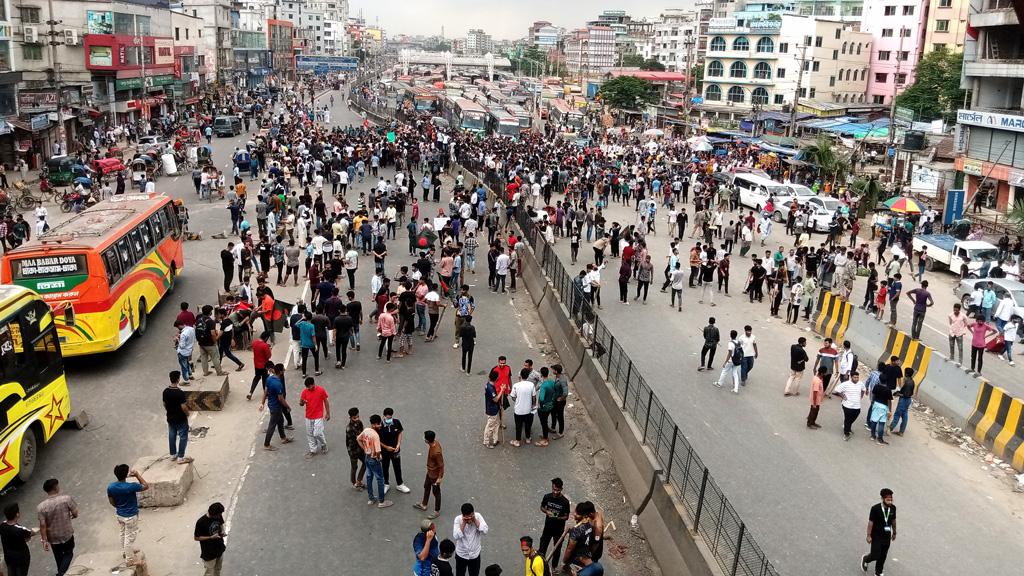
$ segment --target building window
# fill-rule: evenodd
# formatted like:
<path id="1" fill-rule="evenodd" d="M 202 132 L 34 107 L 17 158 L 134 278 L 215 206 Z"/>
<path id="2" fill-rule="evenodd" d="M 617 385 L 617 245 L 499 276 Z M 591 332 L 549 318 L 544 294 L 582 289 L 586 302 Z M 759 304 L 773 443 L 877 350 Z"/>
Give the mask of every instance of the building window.
<path id="1" fill-rule="evenodd" d="M 781 79 L 786 77 L 785 76 L 786 70 L 783 68 L 778 68 L 776 71 L 776 77 Z"/>
<path id="2" fill-rule="evenodd" d="M 835 39 L 838 40 L 841 38 L 841 28 L 837 28 L 835 31 Z"/>
<path id="3" fill-rule="evenodd" d="M 811 46 L 814 39 L 810 36 L 805 36 L 804 41 L 804 45 L 807 46 Z"/>
<path id="4" fill-rule="evenodd" d="M 884 15 L 887 16 L 892 16 L 896 14 L 896 6 L 885 6 L 884 9 Z"/>
<path id="5" fill-rule="evenodd" d="M 939 0 L 938 3 L 938 8 L 950 8 L 952 5 L 952 0 Z"/>
<path id="6" fill-rule="evenodd" d="M 904 5 L 903 8 L 902 12 L 904 16 L 910 16 L 914 14 L 915 10 L 915 6 L 911 5 Z"/>
<path id="7" fill-rule="evenodd" d="M 891 56 L 891 52 L 887 50 L 880 50 L 878 53 L 877 59 L 880 61 L 887 61 L 889 60 Z"/>
<path id="8" fill-rule="evenodd" d="M 842 46 L 842 54 L 846 54 L 847 50 L 848 44 L 847 42 L 844 42 Z"/>
<path id="9" fill-rule="evenodd" d="M 760 105 L 768 104 L 769 100 L 769 95 L 766 89 L 762 87 L 757 87 L 752 91 L 751 100 L 752 104 L 762 104 Z"/>
<path id="10" fill-rule="evenodd" d="M 834 60 L 838 60 L 839 52 L 838 50 L 833 50 L 832 59 Z"/>
<path id="11" fill-rule="evenodd" d="M 821 36 L 817 36 L 815 39 L 815 47 L 822 47 L 823 42 L 823 38 Z"/>
<path id="12" fill-rule="evenodd" d="M 907 61 L 909 58 L 909 51 L 902 51 L 898 53 L 898 61 Z"/>
<path id="13" fill-rule="evenodd" d="M 721 101 L 722 97 L 722 93 L 721 88 L 717 85 L 713 84 L 708 86 L 705 95 L 705 99 L 709 101 Z"/>
<path id="14" fill-rule="evenodd" d="M 829 82 L 829 86 L 832 87 L 834 87 L 836 83 L 836 77 L 834 76 L 830 76 Z"/>
<path id="15" fill-rule="evenodd" d="M 775 104 L 779 105 L 784 104 L 784 99 L 783 95 L 777 93 L 774 97 L 774 104 Z"/>
<path id="16" fill-rule="evenodd" d="M 807 89 L 802 87 L 802 88 L 799 89 L 799 97 L 804 98 L 806 97 L 807 93 Z"/>
<path id="17" fill-rule="evenodd" d="M 901 28 L 901 37 L 907 38 L 911 37 L 912 30 L 907 27 L 903 27 L 905 28 Z"/>
<path id="18" fill-rule="evenodd" d="M 134 24 L 134 15 L 130 14 L 115 13 L 114 14 L 114 33 L 116 34 L 135 35 Z"/>
<path id="19" fill-rule="evenodd" d="M 41 9 L 37 7 L 20 7 L 20 13 L 21 19 L 23 24 L 39 24 L 41 21 Z"/>
<path id="20" fill-rule="evenodd" d="M 897 73 L 896 76 L 896 81 L 897 85 L 904 85 L 906 82 L 907 78 L 907 74 L 905 73 Z"/>
<path id="21" fill-rule="evenodd" d="M 175 27 L 175 40 L 178 41 L 180 40 L 180 29 L 179 27 Z"/>
<path id="22" fill-rule="evenodd" d="M 43 57 L 42 45 L 38 44 L 22 44 L 23 56 L 25 60 L 41 61 Z"/>
<path id="23" fill-rule="evenodd" d="M 774 50 L 774 43 L 772 39 L 768 37 L 763 37 L 758 41 L 756 51 L 759 53 L 772 53 Z"/>
<path id="24" fill-rule="evenodd" d="M 761 79 L 771 79 L 772 75 L 771 68 L 769 64 L 765 62 L 759 62 L 754 69 L 754 78 Z"/>
<path id="25" fill-rule="evenodd" d="M 934 43 L 933 45 L 933 49 L 936 50 L 946 50 L 948 46 L 944 43 Z"/>
<path id="26" fill-rule="evenodd" d="M 893 29 L 889 28 L 884 28 L 883 27 L 881 36 L 884 38 L 893 37 Z"/>
<path id="27" fill-rule="evenodd" d="M 949 20 L 936 20 L 935 31 L 938 32 L 949 32 Z"/>
<path id="28" fill-rule="evenodd" d="M 857 55 L 860 55 L 862 50 L 863 45 L 862 43 L 858 43 L 857 48 L 857 52 L 856 50 Z"/>
<path id="29" fill-rule="evenodd" d="M 733 50 L 738 51 L 749 51 L 749 41 L 745 36 L 740 36 L 734 40 L 733 45 Z"/>
<path id="30" fill-rule="evenodd" d="M 788 53 L 788 43 L 780 43 L 779 46 L 779 52 L 782 53 Z"/>
<path id="31" fill-rule="evenodd" d="M 812 72 L 816 72 L 820 70 L 820 62 L 816 61 L 814 61 L 812 65 Z"/>
<path id="32" fill-rule="evenodd" d="M 875 82 L 878 83 L 886 83 L 888 74 L 886 73 L 875 73 Z"/>
<path id="33" fill-rule="evenodd" d="M 874 95 L 872 98 L 872 103 L 875 104 L 884 104 L 884 96 L 882 95 Z"/>
<path id="34" fill-rule="evenodd" d="M 730 77 L 735 78 L 745 78 L 747 75 L 747 67 L 742 61 L 737 61 L 732 64 L 730 68 Z"/>
<path id="35" fill-rule="evenodd" d="M 707 71 L 707 75 L 710 77 L 722 77 L 724 74 L 724 67 L 720 61 L 713 61 L 708 64 Z"/>
<path id="36" fill-rule="evenodd" d="M 812 87 L 810 90 L 809 94 L 810 98 L 815 98 L 816 94 L 816 89 Z"/>
<path id="37" fill-rule="evenodd" d="M 716 51 L 726 51 L 726 43 L 723 37 L 719 36 L 715 36 L 711 41 L 709 47 L 709 51 L 715 52 Z"/>
<path id="38" fill-rule="evenodd" d="M 728 101 L 736 103 L 743 103 L 745 100 L 745 94 L 744 89 L 738 86 L 734 86 L 729 89 L 728 94 Z"/>
<path id="39" fill-rule="evenodd" d="M 840 81 L 843 81 L 844 79 L 844 72 L 846 72 L 845 69 L 839 69 L 838 72 L 838 77 Z"/>

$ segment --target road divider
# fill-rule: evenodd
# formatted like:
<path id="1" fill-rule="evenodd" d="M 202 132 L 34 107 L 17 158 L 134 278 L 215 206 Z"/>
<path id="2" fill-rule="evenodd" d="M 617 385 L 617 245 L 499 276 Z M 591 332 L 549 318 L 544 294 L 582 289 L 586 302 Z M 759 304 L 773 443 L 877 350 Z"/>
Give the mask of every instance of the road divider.
<path id="1" fill-rule="evenodd" d="M 1009 395 L 1005 390 L 983 380 L 979 388 L 974 410 L 968 420 L 967 429 L 977 441 L 991 450 L 995 456 L 1007 462 L 1017 471 L 1024 472 L 1024 419 L 1022 415 L 1024 408 L 1022 401 Z"/>
<path id="2" fill-rule="evenodd" d="M 891 356 L 898 357 L 903 368 L 913 368 L 915 380 L 919 388 L 927 374 L 933 350 L 918 339 L 914 339 L 910 335 L 889 326 L 883 351 L 878 362 L 888 362 Z"/>
<path id="3" fill-rule="evenodd" d="M 823 291 L 818 300 L 817 309 L 817 316 L 814 323 L 814 331 L 824 337 L 832 338 L 833 342 L 841 343 L 849 325 L 853 307 L 849 302 L 828 291 Z"/>

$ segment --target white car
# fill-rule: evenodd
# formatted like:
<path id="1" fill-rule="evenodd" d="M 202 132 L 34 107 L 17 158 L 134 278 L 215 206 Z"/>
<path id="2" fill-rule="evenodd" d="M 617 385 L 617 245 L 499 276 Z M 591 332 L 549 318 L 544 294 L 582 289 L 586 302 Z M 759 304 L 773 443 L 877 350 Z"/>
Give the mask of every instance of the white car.
<path id="1" fill-rule="evenodd" d="M 812 206 L 811 219 L 813 225 L 812 229 L 816 232 L 828 232 L 833 218 L 841 204 L 837 199 L 829 197 L 813 196 L 808 198 L 802 203 L 798 200 L 798 204 L 807 205 Z M 777 204 L 773 213 L 773 218 L 778 222 L 785 222 L 792 199 L 788 199 L 778 204 Z"/>
<path id="2" fill-rule="evenodd" d="M 964 311 L 970 310 L 971 304 L 971 293 L 979 285 L 984 289 L 991 282 L 998 301 L 1002 299 L 1004 294 L 1009 293 L 1014 301 L 1014 314 L 1024 318 L 1024 283 L 1006 278 L 969 278 L 961 281 L 954 290 L 954 294 L 959 297 Z"/>

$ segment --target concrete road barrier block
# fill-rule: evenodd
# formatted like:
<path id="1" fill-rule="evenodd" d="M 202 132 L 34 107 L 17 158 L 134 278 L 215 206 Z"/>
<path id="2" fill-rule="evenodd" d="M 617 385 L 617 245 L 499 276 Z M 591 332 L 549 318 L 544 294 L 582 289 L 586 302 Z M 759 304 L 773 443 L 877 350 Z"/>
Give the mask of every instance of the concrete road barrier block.
<path id="1" fill-rule="evenodd" d="M 968 430 L 978 442 L 990 449 L 996 457 L 1010 463 L 1017 472 L 1024 472 L 1024 404 L 1021 400 L 1011 396 L 1003 389 L 984 381 L 980 384 L 974 411 L 968 420 Z"/>
<path id="2" fill-rule="evenodd" d="M 919 388 L 927 373 L 933 350 L 922 342 L 913 338 L 908 334 L 890 327 L 887 334 L 884 350 L 878 361 L 888 363 L 890 356 L 897 356 L 900 360 L 900 365 L 904 368 L 910 367 L 914 368 L 916 381 Z"/>
<path id="3" fill-rule="evenodd" d="M 212 374 L 207 377 L 200 376 L 193 379 L 188 387 L 183 388 L 186 394 L 187 405 L 190 410 L 201 411 L 218 411 L 223 410 L 226 403 L 229 391 L 229 376 L 216 376 Z"/>
<path id="4" fill-rule="evenodd" d="M 853 308 L 851 303 L 828 291 L 822 290 L 817 305 L 817 313 L 814 325 L 815 332 L 824 337 L 830 337 L 834 342 L 841 343 L 849 325 Z"/>
<path id="5" fill-rule="evenodd" d="M 168 456 L 156 457 L 149 456 L 140 458 L 135 464 L 134 469 L 140 471 L 150 486 L 148 490 L 138 493 L 139 507 L 168 507 L 181 505 L 184 501 L 194 479 L 194 468 L 192 464 L 178 464 Z"/>

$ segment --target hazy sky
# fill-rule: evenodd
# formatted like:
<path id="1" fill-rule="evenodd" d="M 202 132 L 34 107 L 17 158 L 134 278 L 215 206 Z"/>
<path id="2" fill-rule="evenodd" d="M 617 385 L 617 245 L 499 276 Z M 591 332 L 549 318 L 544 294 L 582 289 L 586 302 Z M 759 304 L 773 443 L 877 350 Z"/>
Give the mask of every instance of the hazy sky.
<path id="1" fill-rule="evenodd" d="M 464 37 L 470 28 L 481 28 L 497 39 L 512 39 L 524 37 L 529 26 L 536 20 L 547 20 L 555 25 L 571 29 L 582 26 L 588 20 L 594 19 L 605 9 L 626 9 L 630 16 L 656 18 L 665 7 L 686 8 L 693 6 L 692 0 L 632 0 L 618 4 L 584 0 L 350 0 L 350 15 L 356 16 L 361 8 L 367 24 L 379 24 L 385 28 L 389 36 L 401 34 L 439 35 L 443 24 L 447 38 Z"/>

